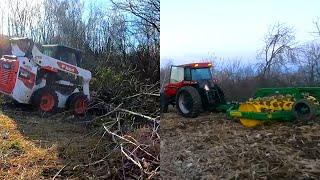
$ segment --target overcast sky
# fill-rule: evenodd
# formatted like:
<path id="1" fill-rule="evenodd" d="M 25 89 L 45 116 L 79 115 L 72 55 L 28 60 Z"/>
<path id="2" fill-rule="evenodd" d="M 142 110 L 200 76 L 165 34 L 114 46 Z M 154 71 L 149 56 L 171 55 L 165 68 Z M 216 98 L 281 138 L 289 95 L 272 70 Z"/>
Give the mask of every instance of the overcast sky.
<path id="1" fill-rule="evenodd" d="M 284 23 L 290 26 L 293 26 L 296 32 L 296 41 L 303 42 L 309 41 L 315 38 L 311 32 L 315 31 L 314 21 L 320 18 L 320 0 L 161 0 L 161 64 L 166 64 L 170 58 L 176 64 L 194 62 L 200 59 L 205 59 L 214 55 L 226 59 L 240 58 L 245 61 L 250 61 L 254 59 L 258 50 L 263 46 L 263 38 L 271 24 L 279 23 Z"/>

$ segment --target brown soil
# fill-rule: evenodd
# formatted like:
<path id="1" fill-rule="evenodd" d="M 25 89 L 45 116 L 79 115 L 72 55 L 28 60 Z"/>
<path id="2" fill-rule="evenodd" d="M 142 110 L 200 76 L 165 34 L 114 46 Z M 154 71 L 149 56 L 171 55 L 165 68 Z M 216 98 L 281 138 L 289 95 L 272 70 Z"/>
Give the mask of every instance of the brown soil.
<path id="1" fill-rule="evenodd" d="M 198 118 L 190 119 L 183 118 L 174 111 L 172 109 L 170 113 L 166 113 L 161 120 L 161 176 L 165 179 L 317 179 L 320 175 L 320 121 L 316 121 L 307 123 L 295 122 L 297 123 L 272 123 L 254 128 L 245 128 L 236 120 L 227 120 L 224 113 L 202 113 Z"/>

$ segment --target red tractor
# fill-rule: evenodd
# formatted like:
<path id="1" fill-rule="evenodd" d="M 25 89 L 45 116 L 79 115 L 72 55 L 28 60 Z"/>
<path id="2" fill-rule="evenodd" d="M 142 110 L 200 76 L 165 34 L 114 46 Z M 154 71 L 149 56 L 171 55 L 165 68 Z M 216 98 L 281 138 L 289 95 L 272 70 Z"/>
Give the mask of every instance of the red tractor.
<path id="1" fill-rule="evenodd" d="M 213 79 L 210 69 L 213 65 L 210 63 L 191 63 L 193 64 L 188 64 L 176 66 L 171 66 L 170 75 L 170 80 L 168 84 L 164 86 L 164 91 L 160 94 L 161 104 L 161 108 L 162 112 L 168 112 L 168 105 L 172 105 L 176 107 L 180 114 L 185 117 L 197 117 L 202 110 L 210 110 L 208 111 L 216 110 L 226 104 L 224 94 L 220 87 L 216 83 Z"/>

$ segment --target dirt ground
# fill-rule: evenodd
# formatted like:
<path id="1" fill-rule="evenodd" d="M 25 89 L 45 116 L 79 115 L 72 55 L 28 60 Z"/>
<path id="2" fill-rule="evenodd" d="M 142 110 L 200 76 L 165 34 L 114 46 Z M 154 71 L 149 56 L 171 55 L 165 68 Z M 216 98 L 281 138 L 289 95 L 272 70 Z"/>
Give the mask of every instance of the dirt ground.
<path id="1" fill-rule="evenodd" d="M 112 162 L 112 158 L 108 158 L 112 151 L 103 143 L 101 137 L 103 130 L 99 131 L 99 128 L 93 129 L 87 125 L 76 121 L 72 118 L 68 119 L 68 116 L 59 115 L 46 118 L 42 118 L 34 112 L 30 111 L 15 109 L 2 109 L 0 116 L 0 179 L 50 179 L 56 176 L 56 179 L 95 179 L 95 177 L 106 178 L 112 178 L 112 176 L 117 170 L 111 167 L 118 162 Z"/>
<path id="2" fill-rule="evenodd" d="M 198 118 L 190 119 L 183 118 L 174 110 L 170 110 L 170 112 L 165 114 L 161 120 L 161 176 L 165 179 L 318 179 L 320 176 L 320 121 L 316 120 L 312 122 L 278 123 L 272 123 L 253 128 L 245 128 L 236 120 L 227 120 L 224 113 L 202 113 Z"/>

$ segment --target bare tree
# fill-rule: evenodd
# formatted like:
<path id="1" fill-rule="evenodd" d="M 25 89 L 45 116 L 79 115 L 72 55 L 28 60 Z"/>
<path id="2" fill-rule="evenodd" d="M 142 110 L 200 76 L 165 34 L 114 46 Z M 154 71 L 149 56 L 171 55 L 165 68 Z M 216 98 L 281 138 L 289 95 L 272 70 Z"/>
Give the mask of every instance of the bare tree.
<path id="1" fill-rule="evenodd" d="M 320 24 L 319 17 L 317 20 L 312 23 L 315 25 L 315 29 L 317 29 L 313 32 L 311 33 L 315 34 L 315 35 L 320 37 Z"/>
<path id="2" fill-rule="evenodd" d="M 319 22 L 316 22 L 315 24 L 316 26 L 318 35 L 320 36 L 320 27 Z"/>
<path id="3" fill-rule="evenodd" d="M 169 60 L 164 66 L 160 68 L 160 91 L 163 91 L 163 89 L 165 85 L 165 84 L 169 83 L 170 75 L 171 66 L 173 65 L 173 64 L 172 60 Z"/>
<path id="4" fill-rule="evenodd" d="M 303 52 L 303 56 L 300 61 L 301 63 L 301 68 L 300 68 L 304 73 L 306 81 L 307 84 L 312 86 L 315 85 L 320 82 L 320 44 L 316 42 L 312 42 L 304 46 Z"/>
<path id="5" fill-rule="evenodd" d="M 37 23 L 36 21 L 39 17 L 39 11 L 36 10 L 38 10 L 40 6 L 39 2 L 35 3 L 29 3 L 28 1 L 12 0 L 11 1 L 7 1 L 8 15 L 8 34 L 11 36 L 28 36 L 32 37 L 34 34 L 37 28 Z"/>
<path id="6" fill-rule="evenodd" d="M 117 1 L 111 0 L 111 1 L 115 6 L 117 8 L 130 13 L 137 17 L 141 19 L 143 24 L 149 26 L 150 26 L 155 29 L 156 29 L 157 32 L 160 32 L 160 0 L 135 0 L 137 1 L 129 0 L 121 0 Z"/>
<path id="7" fill-rule="evenodd" d="M 290 27 L 288 27 L 283 24 L 277 24 L 273 26 L 265 37 L 265 45 L 264 47 L 259 54 L 259 56 L 262 60 L 262 63 L 260 63 L 261 67 L 261 77 L 264 78 L 268 75 L 270 75 L 273 66 L 281 65 L 285 65 L 286 62 L 293 59 L 294 48 L 293 47 L 295 44 L 295 37 L 293 29 Z"/>

